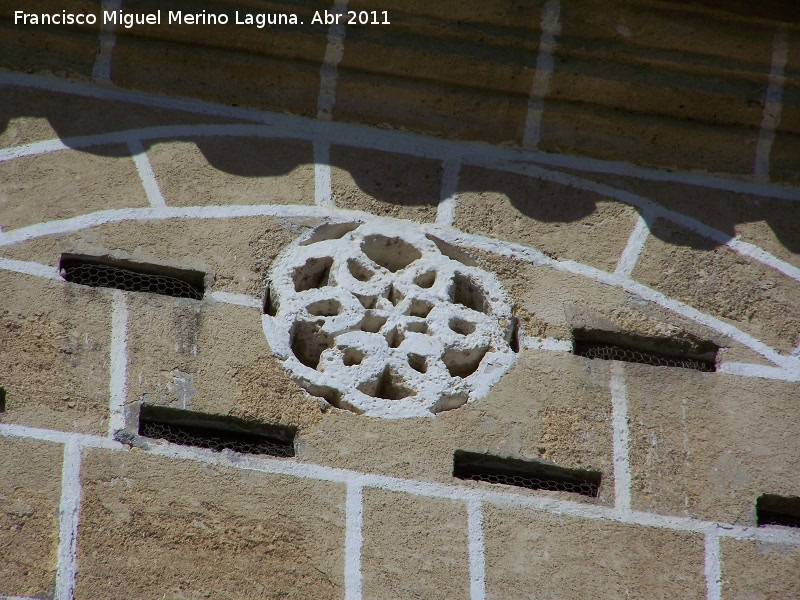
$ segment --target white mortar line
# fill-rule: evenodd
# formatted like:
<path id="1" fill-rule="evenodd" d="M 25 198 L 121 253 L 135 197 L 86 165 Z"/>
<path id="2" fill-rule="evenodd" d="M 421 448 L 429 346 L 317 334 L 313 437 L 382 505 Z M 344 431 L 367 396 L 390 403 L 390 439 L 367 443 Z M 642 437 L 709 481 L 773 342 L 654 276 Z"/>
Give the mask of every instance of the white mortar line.
<path id="1" fill-rule="evenodd" d="M 800 538 L 791 534 L 794 530 L 783 527 L 758 527 L 754 526 L 750 527 L 735 526 L 719 523 L 712 523 L 711 526 L 716 527 L 719 536 L 738 540 L 760 541 L 758 542 L 793 545 L 800 545 Z"/>
<path id="2" fill-rule="evenodd" d="M 437 212 L 436 223 L 441 226 L 452 226 L 455 218 L 456 200 L 461 163 L 456 159 L 452 159 L 443 161 L 443 168 L 440 197 L 440 201 L 438 205 Z"/>
<path id="3" fill-rule="evenodd" d="M 126 293 L 120 290 L 113 290 L 110 354 L 110 395 L 108 436 L 113 438 L 116 432 L 125 428 L 125 405 L 127 393 L 127 327 L 128 315 Z"/>
<path id="4" fill-rule="evenodd" d="M 229 205 L 225 206 L 181 207 L 109 209 L 58 221 L 52 221 L 24 227 L 7 232 L 0 240 L 0 246 L 7 246 L 44 236 L 78 232 L 87 228 L 113 223 L 132 221 L 162 220 L 179 218 L 186 219 L 206 219 L 272 216 L 287 218 L 311 218 L 330 219 L 332 213 L 324 207 L 292 205 Z M 361 220 L 375 219 L 374 215 L 361 211 L 340 211 L 341 215 L 340 220 L 346 218 Z"/>
<path id="5" fill-rule="evenodd" d="M 794 280 L 800 282 L 800 268 L 797 267 L 778 258 L 757 246 L 735 238 L 727 241 L 726 245 L 739 254 L 753 259 L 763 264 L 776 270 Z"/>
<path id="6" fill-rule="evenodd" d="M 320 90 L 318 98 L 318 107 L 317 118 L 321 120 L 331 120 L 335 103 L 336 88 L 338 76 L 338 66 L 344 55 L 344 43 L 346 32 L 346 26 L 339 15 L 346 16 L 348 0 L 335 0 L 334 7 L 328 12 L 336 15 L 337 22 L 331 25 L 328 30 L 326 51 L 323 64 L 320 70 Z"/>
<path id="7" fill-rule="evenodd" d="M 214 301 L 227 304 L 251 308 L 262 309 L 262 302 L 257 298 L 243 294 L 224 292 L 211 292 L 211 297 Z"/>
<path id="8" fill-rule="evenodd" d="M 639 214 L 634 228 L 630 235 L 626 246 L 619 259 L 615 270 L 615 274 L 621 276 L 630 277 L 634 269 L 648 237 L 650 233 L 649 227 L 644 215 Z"/>
<path id="9" fill-rule="evenodd" d="M 154 172 L 143 145 L 139 139 L 131 138 L 126 142 L 130 151 L 140 178 L 146 193 L 149 202 L 152 207 L 157 208 L 165 207 L 166 203 L 161 192 Z"/>
<path id="10" fill-rule="evenodd" d="M 79 441 L 72 439 L 65 444 L 62 471 L 62 488 L 59 515 L 59 537 L 58 562 L 55 589 L 55 600 L 73 600 L 73 594 L 77 569 L 76 555 L 77 549 L 77 534 L 81 491 L 80 482 L 81 456 L 81 446 Z"/>
<path id="11" fill-rule="evenodd" d="M 18 146 L 0 149 L 0 162 L 2 162 L 30 156 L 37 156 L 54 152 L 72 149 L 70 145 L 59 139 L 50 139 L 26 144 Z M 94 139 L 80 140 L 76 147 L 89 147 L 97 145 Z M 119 135 L 115 133 L 112 137 L 114 141 L 118 141 Z M 80 136 L 83 138 L 96 138 L 96 136 Z M 70 138 L 65 138 L 66 142 L 71 142 Z"/>
<path id="12" fill-rule="evenodd" d="M 610 384 L 612 407 L 613 449 L 615 496 L 615 508 L 624 517 L 631 513 L 631 480 L 629 458 L 629 430 L 627 412 L 627 395 L 624 365 L 614 360 L 611 364 L 611 375 Z"/>
<path id="13" fill-rule="evenodd" d="M 0 437 L 24 438 L 66 444 L 70 442 L 75 442 L 82 446 L 88 447 L 119 450 L 125 448 L 122 444 L 106 437 L 101 436 L 30 427 L 21 425 L 0 423 Z"/>
<path id="14" fill-rule="evenodd" d="M 7 271 L 15 272 L 53 280 L 61 280 L 60 272 L 57 268 L 39 263 L 27 261 L 21 261 L 12 259 L 0 258 L 0 269 Z"/>
<path id="15" fill-rule="evenodd" d="M 548 93 L 551 76 L 554 70 L 554 54 L 556 46 L 556 36 L 561 33 L 560 16 L 560 0 L 548 0 L 542 9 L 541 20 L 541 27 L 542 31 L 534 76 L 528 102 L 528 108 L 523 139 L 523 146 L 530 148 L 536 148 L 540 142 L 541 124 L 545 98 Z"/>
<path id="16" fill-rule="evenodd" d="M 460 486 L 398 478 L 287 460 L 240 455 L 229 451 L 217 452 L 209 450 L 148 441 L 142 450 L 152 455 L 260 472 L 369 487 L 428 497 L 467 501 L 478 500 L 500 506 L 510 506 L 584 518 L 621 522 L 649 527 L 699 533 L 705 534 L 710 528 L 716 527 L 720 536 L 741 540 L 753 540 L 779 544 L 800 545 L 800 530 L 782 527 L 745 527 L 720 522 L 704 521 L 691 518 L 633 511 L 623 518 L 616 509 L 592 503 L 561 500 L 547 495 L 534 495 L 505 491 L 494 486 L 477 484 Z M 33 439 L 127 452 L 128 447 L 106 437 L 0 423 L 0 436 Z"/>
<path id="17" fill-rule="evenodd" d="M 754 175 L 761 180 L 769 181 L 770 175 L 770 158 L 771 148 L 775 138 L 775 132 L 780 122 L 783 98 L 783 87 L 785 82 L 784 71 L 787 60 L 788 45 L 787 40 L 787 33 L 785 27 L 779 27 L 775 34 L 773 42 L 773 50 L 771 70 L 769 75 L 762 116 L 762 122 L 757 143 L 754 167 Z"/>
<path id="18" fill-rule="evenodd" d="M 345 600 L 362 600 L 362 583 L 361 558 L 363 539 L 363 487 L 357 483 L 348 482 L 347 486 L 346 505 L 345 550 Z"/>
<path id="19" fill-rule="evenodd" d="M 313 144 L 313 149 L 315 169 L 315 204 L 320 207 L 333 208 L 335 205 L 332 194 L 332 179 L 330 161 L 330 143 L 326 141 L 315 141 Z"/>
<path id="20" fill-rule="evenodd" d="M 573 349 L 573 345 L 571 340 L 562 340 L 555 338 L 542 338 L 534 336 L 524 336 L 521 340 L 521 349 L 533 349 L 560 352 L 565 352 L 570 353 Z"/>
<path id="21" fill-rule="evenodd" d="M 706 582 L 706 600 L 721 600 L 721 565 L 719 535 L 716 528 L 711 528 L 706 533 L 704 537 L 705 559 L 705 566 L 704 570 Z"/>
<path id="22" fill-rule="evenodd" d="M 92 75 L 93 79 L 110 81 L 111 75 L 111 62 L 113 50 L 116 42 L 115 27 L 115 23 L 105 23 L 102 16 L 105 11 L 116 11 L 120 9 L 123 0 L 102 0 L 101 11 L 101 26 L 98 43 L 99 45 L 97 57 L 93 69 Z"/>
<path id="23" fill-rule="evenodd" d="M 485 550 L 483 530 L 483 515 L 481 499 L 473 499 L 467 501 L 470 583 L 470 600 L 485 600 Z"/>
<path id="24" fill-rule="evenodd" d="M 758 378 L 789 381 L 800 381 L 800 369 L 792 371 L 765 365 L 733 362 L 723 362 L 718 366 L 717 371 L 724 374 L 752 378 Z"/>

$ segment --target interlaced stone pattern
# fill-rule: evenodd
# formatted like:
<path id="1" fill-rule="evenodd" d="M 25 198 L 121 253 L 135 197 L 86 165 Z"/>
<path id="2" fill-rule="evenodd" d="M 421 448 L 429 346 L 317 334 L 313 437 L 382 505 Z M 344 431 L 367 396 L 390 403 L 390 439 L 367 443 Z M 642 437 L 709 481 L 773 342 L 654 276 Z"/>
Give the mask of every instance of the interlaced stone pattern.
<path id="1" fill-rule="evenodd" d="M 495 276 L 481 269 L 463 252 L 413 225 L 401 221 L 383 220 L 365 223 L 331 224 L 322 226 L 300 238 L 276 259 L 269 274 L 264 330 L 271 347 L 291 375 L 309 392 L 336 406 L 370 416 L 392 418 L 431 416 L 460 406 L 484 395 L 513 362 L 515 355 L 510 346 L 513 328 L 511 303 Z"/>

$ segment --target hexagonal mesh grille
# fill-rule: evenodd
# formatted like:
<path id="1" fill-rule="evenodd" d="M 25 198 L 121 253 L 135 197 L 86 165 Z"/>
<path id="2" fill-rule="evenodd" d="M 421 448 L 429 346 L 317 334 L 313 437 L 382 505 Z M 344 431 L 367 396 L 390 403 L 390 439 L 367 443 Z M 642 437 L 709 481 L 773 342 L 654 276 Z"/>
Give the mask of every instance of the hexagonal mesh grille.
<path id="1" fill-rule="evenodd" d="M 715 372 L 715 362 L 691 358 L 669 356 L 653 352 L 631 348 L 613 344 L 595 342 L 575 341 L 575 354 L 592 359 L 614 360 L 644 364 L 654 366 L 676 367 L 696 370 L 704 372 Z"/>
<path id="2" fill-rule="evenodd" d="M 535 462 L 500 458 L 494 456 L 457 451 L 454 456 L 454 476 L 460 479 L 515 486 L 530 489 L 575 493 L 591 497 L 598 497 L 602 477 L 598 472 L 569 469 Z"/>
<path id="3" fill-rule="evenodd" d="M 140 272 L 133 269 L 90 261 L 82 261 L 73 259 L 61 261 L 61 275 L 68 282 L 95 287 L 105 287 L 136 292 L 146 292 L 197 300 L 203 297 L 203 287 L 169 275 Z"/>
<path id="4" fill-rule="evenodd" d="M 796 528 L 800 528 L 800 497 L 784 497 L 771 494 L 764 494 L 757 499 L 756 506 L 757 524 L 759 527 L 767 525 L 781 525 Z"/>
<path id="5" fill-rule="evenodd" d="M 138 432 L 140 436 L 156 439 L 161 439 L 174 444 L 208 449 L 219 452 L 226 450 L 247 454 L 264 454 L 279 457 L 291 457 L 295 455 L 293 442 L 273 436 L 252 432 L 235 431 L 223 428 L 223 424 L 195 423 L 189 424 L 163 421 L 145 417 L 140 419 Z M 164 411 L 177 414 L 189 411 Z"/>

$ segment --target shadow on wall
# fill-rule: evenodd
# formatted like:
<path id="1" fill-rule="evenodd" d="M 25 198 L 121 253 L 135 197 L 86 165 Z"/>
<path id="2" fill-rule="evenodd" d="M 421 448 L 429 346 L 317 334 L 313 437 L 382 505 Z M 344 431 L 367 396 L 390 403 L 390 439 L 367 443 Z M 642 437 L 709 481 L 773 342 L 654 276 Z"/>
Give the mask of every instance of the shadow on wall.
<path id="1" fill-rule="evenodd" d="M 762 221 L 766 222 L 780 242 L 793 253 L 800 253 L 800 202 L 778 200 L 672 184 L 653 183 L 621 177 L 580 174 L 585 179 L 592 179 L 645 197 L 671 210 L 692 217 L 721 232 L 729 239 L 735 237 L 737 224 Z M 440 200 L 442 162 L 399 154 L 348 147 L 346 138 L 331 148 L 330 165 L 350 174 L 356 186 L 365 194 L 380 202 L 396 206 L 428 206 L 434 209 Z M 613 201 L 600 195 L 527 176 L 465 166 L 460 176 L 459 193 L 473 192 L 505 196 L 518 213 L 536 221 L 548 223 L 572 223 L 596 213 L 598 201 Z M 24 108 L 17 102 L 3 102 L 0 106 L 0 134 L 7 130 L 11 121 L 20 117 L 46 119 L 61 140 L 153 125 L 153 109 L 82 99 L 53 93 L 49 99 L 30 103 Z M 160 139 L 149 144 L 188 140 L 195 144 L 210 166 L 225 173 L 248 178 L 266 178 L 287 174 L 299 166 L 313 163 L 312 150 L 298 150 L 297 141 L 290 147 L 289 140 L 233 137 L 192 137 L 177 139 Z M 651 233 L 669 244 L 709 249 L 721 244 L 696 236 L 676 236 L 668 228 L 651 227 Z M 75 149 L 102 156 L 120 157 L 129 156 L 128 148 L 121 144 Z M 167 122 L 174 125 L 197 118 L 176 112 Z"/>

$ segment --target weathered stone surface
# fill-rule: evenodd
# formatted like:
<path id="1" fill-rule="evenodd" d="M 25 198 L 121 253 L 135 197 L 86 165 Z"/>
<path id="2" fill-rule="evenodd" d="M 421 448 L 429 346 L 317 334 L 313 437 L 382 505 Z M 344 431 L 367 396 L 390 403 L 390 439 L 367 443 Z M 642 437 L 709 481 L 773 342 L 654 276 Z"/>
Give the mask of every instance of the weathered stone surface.
<path id="1" fill-rule="evenodd" d="M 633 508 L 640 510 L 755 526 L 755 499 L 762 494 L 794 495 L 800 483 L 796 468 L 796 457 L 800 451 L 793 421 L 786 416 L 793 412 L 797 397 L 797 384 L 793 383 L 638 365 L 625 365 L 630 431 L 630 451 Z"/>
<path id="2" fill-rule="evenodd" d="M 153 143 L 148 154 L 166 203 L 171 206 L 188 206 L 234 204 L 314 204 L 314 174 L 312 146 L 310 142 L 242 137 L 207 136 L 178 141 Z"/>
<path id="3" fill-rule="evenodd" d="M 771 63 L 773 27 L 755 23 L 745 28 L 735 20 L 723 20 L 709 14 L 677 11 L 678 6 L 651 3 L 645 11 L 628 2 L 563 2 L 561 8 L 561 33 L 557 39 L 556 59 L 542 122 L 541 149 L 667 167 L 751 174 L 767 79 Z"/>
<path id="4" fill-rule="evenodd" d="M 0 226 L 8 230 L 45 221 L 63 219 L 103 209 L 147 206 L 148 202 L 134 163 L 126 147 L 122 145 L 95 149 L 106 155 L 90 154 L 74 150 L 68 150 L 46 155 L 26 157 L 0 163 Z"/>
<path id="5" fill-rule="evenodd" d="M 269 217 L 252 219 L 209 219 L 198 222 L 173 219 L 140 222 L 130 221 L 88 228 L 74 233 L 42 237 L 2 248 L 3 256 L 20 260 L 27 260 L 57 266 L 60 253 L 83 254 L 93 256 L 108 256 L 129 261 L 195 270 L 208 274 L 213 282 L 211 290 L 250 295 L 257 299 L 262 297 L 268 268 L 282 248 L 310 226 L 318 224 L 315 220 L 286 221 Z"/>
<path id="6" fill-rule="evenodd" d="M 97 13 L 97 4 L 89 0 L 44 0 L 33 6 L 22 6 L 13 2 L 3 2 L 0 6 L 0 44 L 4 49 L 0 64 L 5 68 L 28 72 L 45 72 L 68 77 L 87 77 L 91 76 L 98 49 L 98 35 L 102 18 L 95 25 L 15 25 L 13 13 L 17 10 L 25 10 L 40 15 L 44 13 L 60 13 L 64 11 L 75 14 Z"/>
<path id="7" fill-rule="evenodd" d="M 303 391 L 292 381 L 271 354 L 261 326 L 261 317 L 257 309 L 206 302 L 180 300 L 152 295 L 138 294 L 129 297 L 129 403 L 139 402 L 222 415 L 229 414 L 266 423 L 291 425 L 306 429 L 318 422 L 322 414 L 318 402 Z M 128 423 L 131 429 L 136 429 L 136 423 Z"/>
<path id="8" fill-rule="evenodd" d="M 399 154 L 334 146 L 330 150 L 331 177 L 333 200 L 338 207 L 366 211 L 377 215 L 423 222 L 434 222 L 440 197 L 442 169 L 440 162 Z M 364 160 L 366 154 L 371 158 Z"/>
<path id="9" fill-rule="evenodd" d="M 654 235 L 649 237 L 632 277 L 668 295 L 700 310 L 730 321 L 741 329 L 778 350 L 788 352 L 794 349 L 800 341 L 800 307 L 796 300 L 800 292 L 800 283 L 792 280 L 775 270 L 736 253 L 727 247 L 710 248 L 703 239 L 675 225 L 659 220 L 653 227 Z"/>
<path id="10" fill-rule="evenodd" d="M 61 465 L 63 453 L 63 445 L 32 440 L 0 438 L 0 547 L 0 595 L 19 597 L 52 597 L 55 582 L 58 539 L 58 514 L 61 489 Z"/>
<path id="11" fill-rule="evenodd" d="M 780 121 L 775 132 L 775 139 L 770 152 L 770 179 L 774 181 L 781 181 L 796 186 L 800 183 L 800 173 L 797 168 L 797 157 L 800 153 L 800 55 L 797 51 L 800 36 L 793 28 L 782 27 L 777 31 L 775 40 L 781 45 L 781 36 L 785 39 L 786 49 L 786 63 L 783 70 L 782 100 Z M 795 22 L 799 17 L 795 16 Z M 800 253 L 796 248 L 795 252 Z"/>
<path id="12" fill-rule="evenodd" d="M 486 234 L 508 241 L 532 247 L 554 258 L 576 260 L 607 271 L 613 271 L 636 223 L 636 211 L 630 207 L 603 197 L 599 194 L 515 174 L 487 169 L 464 167 L 461 172 L 455 226 L 469 233 Z"/>
<path id="13" fill-rule="evenodd" d="M 0 107 L 0 144 L 2 148 L 58 138 L 69 144 L 69 138 L 165 125 L 185 125 L 208 121 L 207 115 L 122 102 L 116 102 L 82 97 L 40 89 L 4 88 L 2 92 L 3 101 Z M 82 152 L 106 154 L 110 148 L 100 147 L 87 147 Z M 231 119 L 214 116 L 214 122 L 219 124 L 230 123 Z"/>
<path id="14" fill-rule="evenodd" d="M 397 598 L 420 599 L 469 599 L 469 569 L 466 504 L 458 501 L 430 498 L 367 488 L 364 492 L 364 542 L 362 553 L 363 592 L 366 598 L 392 600 Z"/>
<path id="15" fill-rule="evenodd" d="M 586 360 L 568 355 L 530 350 L 521 354 L 516 364 L 485 398 L 431 419 L 404 421 L 362 418 L 347 411 L 331 410 L 305 437 L 304 460 L 360 470 L 367 463 L 370 471 L 396 476 L 452 483 L 453 451 L 460 450 L 526 459 L 541 459 L 565 467 L 602 471 L 604 483 L 599 503 L 613 502 L 613 474 L 611 457 L 610 402 L 605 365 L 585 367 Z M 540 492 L 532 493 L 579 501 L 585 498 L 562 492 Z M 459 481 L 459 485 L 473 485 L 483 489 L 503 489 L 527 493 L 519 488 L 505 488 Z"/>
<path id="16" fill-rule="evenodd" d="M 741 192 L 733 192 L 674 182 L 653 182 L 634 178 L 594 173 L 589 174 L 572 171 L 574 175 L 612 187 L 623 192 L 631 192 L 647 200 L 653 201 L 676 214 L 676 220 L 688 217 L 719 232 L 720 240 L 693 238 L 677 239 L 664 224 L 649 223 L 655 236 L 667 235 L 662 240 L 672 245 L 676 243 L 702 249 L 710 249 L 734 238 L 756 245 L 795 266 L 800 267 L 800 205 L 797 201 L 773 199 Z"/>
<path id="17" fill-rule="evenodd" d="M 125 6 L 126 10 L 148 12 L 162 9 L 163 16 L 161 25 L 145 25 L 118 32 L 111 67 L 111 79 L 116 85 L 167 94 L 193 97 L 258 108 L 290 112 L 311 116 L 315 115 L 319 90 L 319 71 L 325 54 L 327 26 L 311 25 L 312 11 L 328 9 L 329 3 L 317 2 L 302 5 L 279 2 L 262 3 L 250 10 L 230 2 L 217 2 L 212 5 L 191 4 L 180 7 L 187 13 L 199 13 L 203 11 L 229 14 L 229 25 L 179 25 L 167 23 L 167 7 L 153 0 L 138 0 Z M 253 12 L 280 13 L 295 12 L 305 24 L 258 27 L 235 24 L 235 11 L 238 7 L 240 14 Z"/>
<path id="18" fill-rule="evenodd" d="M 490 6 L 471 0 L 467 2 L 437 4 L 410 2 L 389 10 L 392 26 L 348 27 L 344 55 L 339 68 L 334 116 L 338 120 L 349 120 L 431 132 L 444 136 L 500 142 L 519 142 L 522 136 L 538 47 L 541 1 L 522 4 L 507 1 L 495 2 Z M 348 6 L 352 10 L 386 10 L 386 5 L 370 1 L 360 1 Z"/>
<path id="19" fill-rule="evenodd" d="M 601 520 L 588 520 L 521 509 L 484 506 L 484 534 L 486 546 L 486 595 L 489 600 L 516 597 L 545 597 L 554 599 L 639 597 L 664 599 L 705 597 L 703 536 L 697 534 L 632 526 Z"/>
<path id="20" fill-rule="evenodd" d="M 219 597 L 256 598 L 292 597 L 313 599 L 343 596 L 344 489 L 341 485 L 155 457 L 133 450 L 127 453 L 87 450 L 83 468 L 83 503 L 78 543 L 78 571 L 76 597 L 128 598 L 167 595 L 196 599 L 207 597 L 210 592 Z"/>
<path id="21" fill-rule="evenodd" d="M 22 274 L 0 272 L 0 287 L 3 291 L 3 302 L 0 314 L 0 384 L 7 392 L 5 413 L 0 414 L 0 422 L 88 433 L 105 433 L 108 418 L 109 356 L 111 297 L 107 291 L 92 289 L 64 282 L 45 280 Z"/>
<path id="22" fill-rule="evenodd" d="M 774 598 L 794 598 L 800 596 L 800 579 L 797 574 L 800 570 L 800 547 L 788 545 L 722 538 L 720 542 L 720 549 L 722 568 L 722 598 L 726 600 L 768 600 Z"/>
<path id="23" fill-rule="evenodd" d="M 150 208 L 124 142 L 0 163 L 0 245 L 17 228 L 111 208 L 144 207 L 126 220 L 55 235 L 40 227 L 34 239 L 1 247 L 0 256 L 56 266 L 63 251 L 202 270 L 212 293 L 199 303 L 128 292 L 128 406 L 142 401 L 300 428 L 295 463 L 303 473 L 364 481 L 363 597 L 465 597 L 470 591 L 465 503 L 375 489 L 375 474 L 406 478 L 456 487 L 456 493 L 511 492 L 483 503 L 487 597 L 704 598 L 703 534 L 552 514 L 513 505 L 515 497 L 596 517 L 614 505 L 610 364 L 569 354 L 572 329 L 589 328 L 683 342 L 707 340 L 720 346 L 719 361 L 772 365 L 762 354 L 688 318 L 590 276 L 599 274 L 567 260 L 612 272 L 634 226 L 637 209 L 601 194 L 462 165 L 454 227 L 491 239 L 495 252 L 471 251 L 480 266 L 496 274 L 512 299 L 521 330 L 515 364 L 486 397 L 436 417 L 394 422 L 321 407 L 289 379 L 264 338 L 260 310 L 219 303 L 213 292 L 241 293 L 258 302 L 274 257 L 300 234 L 320 224 L 320 218 L 167 218 Z M 560 32 L 555 33 L 554 69 L 544 101 L 541 142 L 534 160 L 576 167 L 544 167 L 643 196 L 723 232 L 712 242 L 655 222 L 632 279 L 738 327 L 787 357 L 799 343 L 798 282 L 721 246 L 728 235 L 757 245 L 794 266 L 800 266 L 798 202 L 577 169 L 637 171 L 629 165 L 721 174 L 718 184 L 738 188 L 740 180 L 798 183 L 797 8 L 776 0 L 561 1 Z M 221 458 L 227 467 L 150 455 L 137 448 L 114 452 L 86 449 L 79 531 L 77 598 L 344 597 L 346 485 L 236 469 L 268 462 Z M 413 0 L 390 10 L 393 26 L 347 27 L 332 117 L 448 137 L 521 145 L 536 68 L 544 1 L 435 3 Z M 665 515 L 713 520 L 753 527 L 755 498 L 762 493 L 797 495 L 796 383 L 624 364 L 626 382 L 633 509 L 657 526 Z M 0 429 L 19 435 L 16 425 L 100 435 L 108 432 L 111 293 L 5 271 L 0 277 L 0 386 L 8 392 Z M 328 27 L 249 29 L 192 27 L 117 30 L 112 85 L 316 116 Z M 302 140 L 183 135 L 143 141 L 168 207 L 223 206 L 198 213 L 223 217 L 225 204 L 295 204 L 297 213 L 316 214 L 312 145 Z M 0 596 L 52 597 L 56 565 L 62 445 L 0 438 Z M 384 137 L 386 153 L 346 146 L 380 131 L 306 121 L 330 140 L 333 205 L 326 217 L 341 221 L 347 208 L 428 225 L 435 220 L 444 176 L 440 159 L 403 156 L 415 137 Z M 72 88 L 76 95 L 5 86 L 0 111 L 0 145 L 5 146 L 163 125 L 231 123 L 231 119 L 94 99 L 76 94 L 116 95 L 99 84 Z M 797 549 L 788 545 L 721 538 L 722 598 L 798 597 Z M 602 472 L 600 498 L 454 479 L 453 454 L 457 449 Z M 18 70 L 89 76 L 98 49 L 98 31 L 8 28 L 9 2 L 0 1 L 0 44 L 11 48 L 0 61 Z M 753 167 L 778 28 L 788 31 L 783 110 L 770 156 L 770 177 L 755 178 Z M 515 261 L 508 241 L 530 246 L 562 262 Z M 421 147 L 480 158 L 480 144 L 452 146 L 419 138 Z M 217 0 L 184 10 L 236 10 L 234 0 Z M 157 0 L 124 0 L 125 10 L 164 9 Z M 351 0 L 350 9 L 384 10 L 370 0 Z M 332 6 L 315 0 L 296 9 L 305 13 Z M 614 165 L 582 161 L 587 156 L 623 161 Z M 277 1 L 257 10 L 293 8 Z M 176 454 L 204 455 L 182 447 Z"/>

